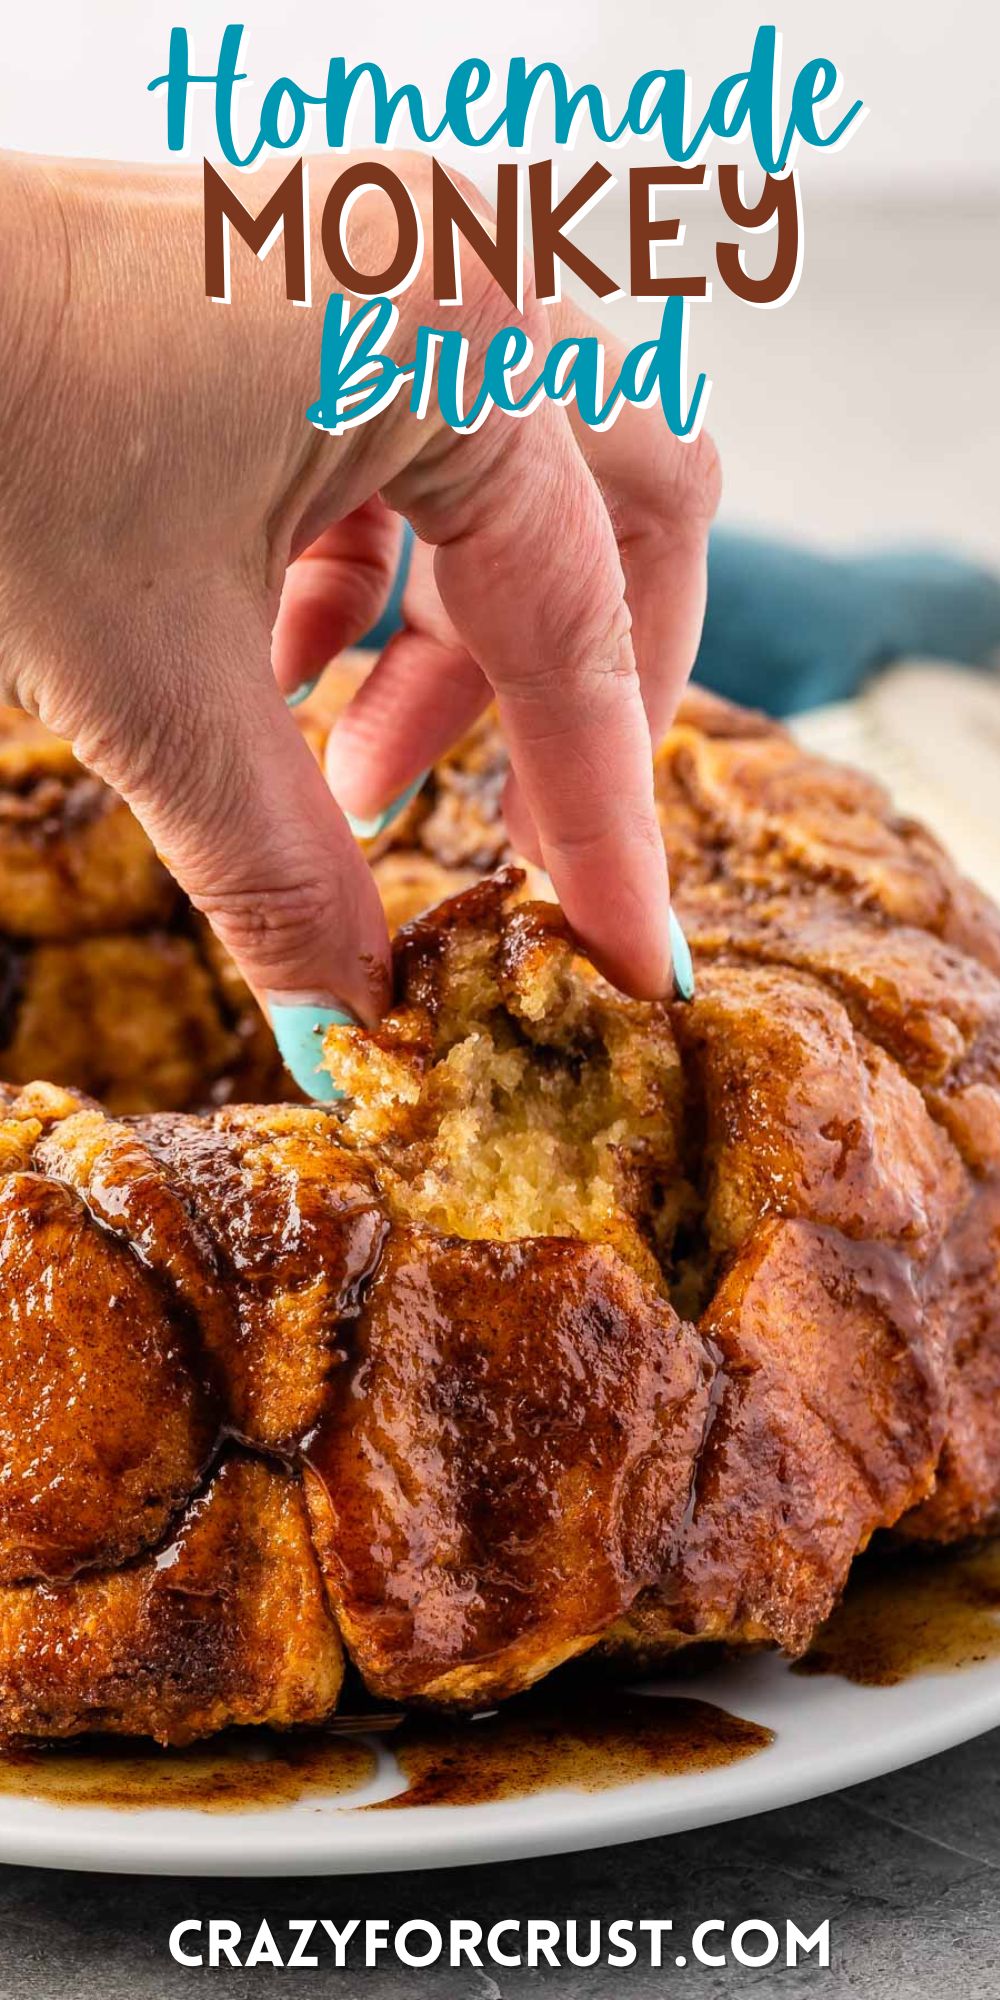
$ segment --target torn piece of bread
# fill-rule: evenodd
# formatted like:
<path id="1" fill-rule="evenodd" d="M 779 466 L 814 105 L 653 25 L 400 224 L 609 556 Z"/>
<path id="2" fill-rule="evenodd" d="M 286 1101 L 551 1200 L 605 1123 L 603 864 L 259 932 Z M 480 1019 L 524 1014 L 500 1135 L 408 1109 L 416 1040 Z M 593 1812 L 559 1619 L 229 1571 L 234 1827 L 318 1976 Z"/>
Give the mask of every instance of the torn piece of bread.
<path id="1" fill-rule="evenodd" d="M 520 901 L 525 877 L 511 868 L 408 926 L 396 952 L 396 1003 L 374 1035 L 347 1027 L 327 1031 L 326 1061 L 349 1100 L 343 1128 L 347 1142 L 378 1152 L 383 1187 L 399 1215 L 459 1236 L 507 1240 L 537 1236 L 571 1236 L 610 1244 L 651 1284 L 663 1288 L 673 1240 L 691 1197 L 684 1175 L 681 1063 L 666 1004 L 632 1002 L 613 992 L 576 950 L 556 907 Z"/>

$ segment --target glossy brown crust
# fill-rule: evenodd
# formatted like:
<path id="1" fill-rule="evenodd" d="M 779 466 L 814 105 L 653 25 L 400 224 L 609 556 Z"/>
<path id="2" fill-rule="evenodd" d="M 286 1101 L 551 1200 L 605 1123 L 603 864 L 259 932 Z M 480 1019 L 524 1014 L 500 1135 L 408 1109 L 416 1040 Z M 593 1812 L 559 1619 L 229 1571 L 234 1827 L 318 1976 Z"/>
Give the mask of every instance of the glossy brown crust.
<path id="1" fill-rule="evenodd" d="M 388 1227 L 370 1170 L 338 1146 L 336 1118 L 318 1107 L 281 1106 L 254 1111 L 224 1110 L 202 1119 L 167 1115 L 123 1124 L 64 1095 L 30 1155 L 53 1201 L 72 1190 L 108 1260 L 132 1250 L 139 1272 L 155 1281 L 160 1295 L 194 1335 L 193 1355 L 217 1390 L 218 1420 L 250 1444 L 272 1451 L 291 1451 L 322 1414 L 327 1380 L 344 1358 L 344 1331 L 359 1309 L 360 1288 L 374 1269 Z M 95 1317 L 102 1291 L 98 1283 L 89 1306 Z"/>
<path id="2" fill-rule="evenodd" d="M 39 722 L 15 709 L 0 707 L 0 930 L 21 939 L 67 939 L 95 933 L 162 924 L 176 908 L 180 893 L 130 813 L 112 792 L 79 765 L 68 745 L 53 737 Z"/>
<path id="3" fill-rule="evenodd" d="M 968 1199 L 968 1183 L 957 1149 L 931 1116 L 918 1090 L 883 1051 L 855 1028 L 841 1000 L 815 980 L 785 966 L 740 964 L 705 966 L 693 1004 L 673 1013 L 691 1095 L 696 1098 L 703 1127 L 707 1247 L 718 1258 L 737 1251 L 762 1219 L 770 1215 L 800 1217 L 835 1227 L 851 1238 L 902 1245 L 922 1259 L 935 1251 Z"/>
<path id="4" fill-rule="evenodd" d="M 317 1107 L 277 1106 L 267 1111 L 223 1110 L 210 1119 L 162 1118 L 140 1122 L 139 1131 L 162 1172 L 164 1183 L 209 1251 L 202 1323 L 213 1362 L 224 1379 L 228 1423 L 245 1440 L 272 1450 L 291 1452 L 324 1414 L 329 1381 L 345 1359 L 350 1328 L 358 1313 L 364 1283 L 374 1272 L 388 1227 L 371 1169 L 339 1147 L 336 1116 Z M 168 1217 L 149 1255 L 166 1265 L 175 1236 Z"/>
<path id="5" fill-rule="evenodd" d="M 727 961 L 739 958 L 786 964 L 809 974 L 833 990 L 867 1038 L 882 1049 L 923 1094 L 931 1114 L 945 1126 L 977 1178 L 1000 1172 L 1000 978 L 984 964 L 934 935 L 910 926 L 888 926 L 842 905 L 822 914 L 780 899 L 762 911 L 736 911 L 720 925 L 695 898 L 681 903 L 699 951 Z"/>
<path id="6" fill-rule="evenodd" d="M 777 895 L 793 898 L 802 915 L 822 919 L 827 911 L 864 910 L 885 921 L 931 931 L 959 949 L 1000 971 L 1000 917 L 989 901 L 964 880 L 927 830 L 894 814 L 887 793 L 868 776 L 806 753 L 777 725 L 738 733 L 739 710 L 730 710 L 731 732 L 706 734 L 683 707 L 657 756 L 656 777 L 661 816 L 677 889 L 704 915 L 758 910 L 764 917 Z"/>
<path id="7" fill-rule="evenodd" d="M 1000 1384 L 1000 1185 L 995 1178 L 976 1190 L 955 1229 L 942 1245 L 925 1281 L 926 1310 L 946 1400 L 947 1424 L 934 1490 L 923 1504 L 900 1525 L 906 1539 L 936 1542 L 957 1542 L 1000 1525 L 1000 1428 L 995 1421 Z"/>
<path id="8" fill-rule="evenodd" d="M 778 728 L 740 730 L 740 711 L 732 710 L 733 730 L 707 738 L 681 718 L 657 758 L 657 785 L 677 905 L 701 971 L 711 962 L 720 986 L 735 990 L 737 965 L 790 968 L 834 996 L 850 1018 L 859 1049 L 875 1049 L 899 1110 L 903 1109 L 902 1077 L 922 1096 L 931 1125 L 950 1142 L 951 1159 L 939 1184 L 947 1226 L 935 1250 L 932 1229 L 915 1264 L 927 1341 L 935 1355 L 949 1415 L 933 1494 L 901 1523 L 902 1533 L 928 1539 L 957 1539 L 993 1528 L 1000 1519 L 1000 1487 L 993 1412 L 1000 1387 L 1000 1235 L 995 1221 L 1000 1173 L 1000 916 L 987 898 L 963 878 L 927 830 L 894 814 L 886 795 L 868 779 L 805 754 Z M 895 1124 L 893 1155 L 912 1183 L 928 1161 L 928 1124 L 910 1109 L 894 1121 L 883 1106 L 876 1135 L 883 1154 Z M 815 1172 L 821 1147 L 799 1129 L 797 1180 Z M 711 1169 L 731 1176 L 735 1162 Z M 956 1181 L 955 1156 L 965 1171 Z"/>
<path id="9" fill-rule="evenodd" d="M 195 1585 L 172 1597 L 159 1574 L 173 1570 L 177 1522 L 209 1451 L 233 1432 L 306 1468 L 314 1538 L 334 1610 L 373 1690 L 462 1705 L 512 1692 L 587 1645 L 657 1576 L 683 1515 L 711 1394 L 715 1366 L 691 1330 L 605 1246 L 563 1240 L 470 1244 L 391 1220 L 370 1165 L 338 1146 L 336 1116 L 315 1106 L 117 1122 L 70 1094 L 41 1085 L 11 1098 L 0 1134 L 4 1241 L 14 1262 L 10 1303 L 0 1326 L 9 1343 L 0 1401 L 7 1452 L 33 1516 L 34 1541 L 12 1513 L 7 1574 L 21 1579 L 0 1620 L 0 1727 L 8 1734 L 114 1727 L 180 1741 L 230 1719 L 258 1719 L 264 1695 L 238 1706 L 228 1657 L 229 1611 L 196 1647 L 188 1626 Z M 258 1486 L 242 1482 L 227 1514 L 222 1552 L 258 1548 Z M 297 1680 L 263 1712 L 277 1722 L 315 1720 L 323 1690 Z M 280 1569 L 268 1573 L 268 1618 L 287 1625 L 304 1586 L 297 1555 L 282 1598 Z M 243 1603 L 242 1567 L 235 1581 L 196 1587 Z M 186 1338 L 160 1361 L 154 1338 L 178 1325 Z M 254 1591 L 235 1631 L 257 1632 Z M 25 1369 L 23 1318 L 41 1342 Z M 170 1688 L 156 1704 L 153 1689 L 170 1655 Z M 136 1685 L 123 1684 L 130 1647 Z M 402 1621 L 411 1639 L 396 1657 Z"/>
<path id="10" fill-rule="evenodd" d="M 342 1677 L 342 1654 L 311 1545 L 299 1483 L 287 1471 L 231 1457 L 182 1515 L 170 1540 L 153 1556 L 61 1586 L 0 1587 L 0 1720 L 7 1739 L 66 1737 L 89 1731 L 149 1736 L 164 1744 L 183 1744 L 233 1724 L 289 1725 L 321 1722 L 336 1706 Z"/>
<path id="11" fill-rule="evenodd" d="M 0 1511 L 11 1582 L 0 1593 L 0 1726 L 10 1729 L 147 1728 L 176 1741 L 234 1713 L 233 1648 L 255 1707 L 285 1721 L 312 1719 L 335 1699 L 336 1623 L 374 1691 L 400 1699 L 465 1705 L 498 1699 L 594 1643 L 633 1666 L 697 1639 L 801 1650 L 842 1589 L 853 1557 L 878 1530 L 941 1541 L 981 1532 L 1000 1520 L 1000 923 L 926 834 L 895 816 L 877 785 L 803 754 L 783 730 L 696 693 L 658 757 L 657 788 L 678 906 L 696 955 L 699 995 L 690 1007 L 625 1003 L 579 961 L 558 911 L 526 901 L 522 877 L 508 872 L 410 924 L 397 941 L 395 1005 L 377 1035 L 333 1035 L 329 1054 L 356 1101 L 335 1112 L 290 1105 L 122 1120 L 44 1086 L 21 1093 L 0 1125 L 0 1267 L 11 1299 L 43 1298 L 41 1317 L 1 1312 L 0 1427 L 15 1474 Z M 375 869 L 438 893 L 450 868 L 464 880 L 504 852 L 497 808 L 505 760 L 489 721 L 372 854 Z M 288 1465 L 247 1460 L 203 1567 L 242 1580 L 280 1492 L 288 1530 L 259 1590 L 234 1581 L 200 1652 L 189 1607 L 154 1582 L 186 1510 L 196 1539 L 204 1462 L 234 1433 Z M 427 1221 L 428 1176 L 455 1190 L 456 1163 L 478 1190 L 456 1231 Z M 558 1226 L 524 1227 L 549 1162 L 564 1197 Z M 316 1549 L 329 1599 L 290 1658 L 279 1642 L 316 1595 Z M 82 1355 L 91 1400 L 75 1430 L 66 1390 Z M 476 1228 L 497 1185 L 515 1223 Z M 107 1298 L 122 1295 L 134 1334 L 124 1345 Z M 305 722 L 320 747 L 334 701 Z M 96 1626 L 120 1605 L 105 1661 Z M 151 1722 L 154 1676 L 170 1684 Z"/>
<path id="12" fill-rule="evenodd" d="M 21 711 L 0 708 L 0 1078 L 22 1084 L 39 1077 L 89 1092 L 117 1113 L 196 1109 L 212 1104 L 300 1099 L 281 1063 L 270 1030 L 238 973 L 202 918 L 191 909 L 125 805 L 77 762 L 70 748 Z M 493 721 L 479 723 L 432 774 L 419 797 L 387 832 L 366 847 L 391 930 L 473 882 L 508 853 L 499 807 L 507 760 Z M 365 665 L 347 658 L 330 669 L 295 718 L 319 758 L 329 730 L 363 676 Z"/>
<path id="13" fill-rule="evenodd" d="M 154 1545 L 197 1483 L 216 1438 L 220 1415 L 204 1369 L 196 1325 L 179 1296 L 161 1285 L 145 1263 L 107 1231 L 68 1179 L 51 1177 L 44 1169 L 45 1147 L 51 1131 L 76 1122 L 74 1101 L 43 1088 L 12 1105 L 0 1122 L 0 1153 L 6 1170 L 0 1184 L 0 1324 L 3 1340 L 3 1389 L 0 1398 L 0 1580 L 11 1583 L 26 1577 L 66 1578 L 89 1566 L 120 1561 Z"/>
<path id="14" fill-rule="evenodd" d="M 661 1581 L 610 1638 L 608 1650 L 650 1662 L 690 1639 L 724 1640 L 729 1645 L 777 1644 L 793 1654 L 802 1651 L 841 1593 L 851 1563 L 877 1529 L 890 1527 L 932 1490 L 946 1423 L 944 1393 L 907 1263 L 894 1252 L 848 1242 L 839 1233 L 802 1222 L 770 1222 L 757 1231 L 722 1279 L 699 1327 L 703 1340 L 721 1359 L 714 1417 L 698 1464 L 692 1509 Z"/>
<path id="15" fill-rule="evenodd" d="M 0 1427 L 4 1479 L 0 1488 L 0 1579 L 11 1582 L 26 1576 L 66 1577 L 85 1566 L 122 1560 L 155 1542 L 199 1475 L 216 1431 L 212 1406 L 193 1367 L 188 1334 L 171 1302 L 131 1254 L 98 1228 L 73 1192 L 34 1174 L 12 1174 L 0 1189 L 0 1317 L 3 1323 L 5 1380 Z M 151 1434 L 150 1407 L 157 1409 L 157 1424 Z"/>
<path id="16" fill-rule="evenodd" d="M 309 1444 L 307 1490 L 316 1541 L 343 1636 L 370 1689 L 394 1699 L 478 1704 L 513 1694 L 589 1644 L 660 1573 L 688 1504 L 691 1470 L 705 1427 L 714 1368 L 693 1334 L 605 1248 L 553 1239 L 509 1244 L 448 1241 L 425 1229 L 394 1231 L 375 1280 L 330 1412 Z"/>

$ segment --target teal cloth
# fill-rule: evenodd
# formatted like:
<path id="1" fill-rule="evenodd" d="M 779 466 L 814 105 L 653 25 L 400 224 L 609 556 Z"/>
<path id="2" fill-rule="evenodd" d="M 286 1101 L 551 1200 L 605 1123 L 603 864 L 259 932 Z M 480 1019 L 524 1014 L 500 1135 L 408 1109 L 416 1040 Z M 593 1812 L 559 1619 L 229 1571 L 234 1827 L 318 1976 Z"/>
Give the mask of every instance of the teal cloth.
<path id="1" fill-rule="evenodd" d="M 1000 578 L 974 563 L 939 551 L 915 548 L 846 555 L 831 555 L 730 530 L 715 530 L 710 543 L 707 614 L 694 679 L 730 698 L 781 716 L 850 697 L 874 674 L 897 658 L 912 654 L 982 666 L 1000 652 Z M 412 549 L 412 533 L 407 527 L 397 580 L 385 612 L 363 643 L 380 648 L 400 625 L 402 596 Z"/>
<path id="2" fill-rule="evenodd" d="M 716 530 L 710 544 L 708 606 L 694 677 L 720 694 L 780 716 L 848 698 L 890 661 L 910 654 L 983 666 L 1000 650 L 1000 578 L 972 562 L 941 552 L 916 548 L 847 555 L 830 555 L 727 530 Z"/>

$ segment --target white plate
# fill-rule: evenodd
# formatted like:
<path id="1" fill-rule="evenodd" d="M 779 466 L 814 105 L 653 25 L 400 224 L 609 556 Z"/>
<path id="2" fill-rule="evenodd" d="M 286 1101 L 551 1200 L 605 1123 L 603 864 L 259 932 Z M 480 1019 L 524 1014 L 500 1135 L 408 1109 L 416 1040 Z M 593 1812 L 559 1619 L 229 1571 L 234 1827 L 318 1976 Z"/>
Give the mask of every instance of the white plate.
<path id="1" fill-rule="evenodd" d="M 897 664 L 881 675 L 855 700 L 818 709 L 794 719 L 794 731 L 807 748 L 867 770 L 888 787 L 899 809 L 929 824 L 964 869 L 989 893 L 1000 900 L 1000 821 L 996 810 L 1000 785 L 1000 675 L 947 664 L 914 660 Z"/>
<path id="2" fill-rule="evenodd" d="M 341 1874 L 464 1865 L 610 1845 L 742 1817 L 833 1791 L 919 1760 L 1000 1724 L 1000 1662 L 914 1679 L 892 1688 L 863 1688 L 831 1676 L 800 1677 L 775 1658 L 760 1656 L 670 1683 L 669 1693 L 694 1695 L 775 1730 L 774 1743 L 739 1763 L 699 1774 L 652 1778 L 596 1794 L 562 1790 L 479 1806 L 417 1807 L 389 1814 L 366 1814 L 356 1808 L 402 1788 L 387 1742 L 381 1749 L 378 1776 L 363 1792 L 325 1801 L 313 1792 L 291 1806 L 227 1815 L 168 1809 L 121 1811 L 92 1806 L 59 1806 L 23 1798 L 0 1798 L 0 1862 L 78 1869 L 193 1875 Z"/>

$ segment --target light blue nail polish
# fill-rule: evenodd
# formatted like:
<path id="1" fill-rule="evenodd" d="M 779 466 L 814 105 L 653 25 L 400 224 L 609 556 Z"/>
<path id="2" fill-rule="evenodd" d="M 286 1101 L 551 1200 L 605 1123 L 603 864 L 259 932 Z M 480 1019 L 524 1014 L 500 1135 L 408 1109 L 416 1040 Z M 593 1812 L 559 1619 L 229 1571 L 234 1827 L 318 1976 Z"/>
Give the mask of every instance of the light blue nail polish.
<path id="1" fill-rule="evenodd" d="M 285 697 L 286 705 L 290 708 L 295 708 L 305 701 L 317 687 L 320 676 L 317 676 L 303 683 L 296 689 Z"/>
<path id="2" fill-rule="evenodd" d="M 671 907 L 669 920 L 673 973 L 677 996 L 684 1001 L 692 1001 L 695 991 L 695 978 L 691 951 L 675 911 Z"/>
<path id="3" fill-rule="evenodd" d="M 357 1025 L 356 1017 L 348 1010 L 332 1005 L 289 1003 L 273 998 L 270 1002 L 271 1021 L 276 1041 L 283 1060 L 299 1088 L 315 1101 L 330 1102 L 339 1100 L 343 1095 L 326 1069 L 322 1067 L 323 1035 L 327 1027 Z"/>
<path id="4" fill-rule="evenodd" d="M 357 839 L 370 840 L 385 830 L 415 797 L 423 785 L 428 775 L 425 769 L 382 811 L 368 818 L 345 811 L 345 816 L 352 832 Z"/>

